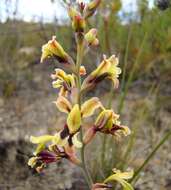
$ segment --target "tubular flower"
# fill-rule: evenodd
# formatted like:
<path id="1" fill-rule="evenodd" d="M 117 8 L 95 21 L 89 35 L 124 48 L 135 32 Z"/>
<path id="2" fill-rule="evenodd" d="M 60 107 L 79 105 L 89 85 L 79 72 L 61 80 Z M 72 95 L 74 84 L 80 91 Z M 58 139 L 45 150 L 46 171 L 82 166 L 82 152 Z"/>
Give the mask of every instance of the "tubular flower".
<path id="1" fill-rule="evenodd" d="M 97 131 L 107 134 L 115 135 L 119 136 L 117 135 L 124 134 L 122 135 L 126 136 L 130 134 L 130 131 L 128 127 L 126 126 L 121 125 L 119 120 L 117 119 L 119 119 L 119 115 L 115 114 L 112 110 L 105 110 L 100 113 L 100 114 L 97 118 L 95 124 L 95 126 L 94 126 L 96 130 Z"/>
<path id="2" fill-rule="evenodd" d="M 42 46 L 42 51 L 41 62 L 42 62 L 46 59 L 50 57 L 52 57 L 56 58 L 59 62 L 63 64 L 74 65 L 74 63 L 71 57 L 66 53 L 62 47 L 56 40 L 56 36 L 54 36 L 53 35 L 52 40 L 51 40 L 46 44 Z"/>
<path id="3" fill-rule="evenodd" d="M 61 69 L 55 69 L 55 74 L 52 74 L 51 77 L 54 81 L 52 83 L 53 88 L 60 88 L 60 92 L 59 95 L 64 96 L 68 95 L 67 94 L 67 92 L 71 93 L 72 88 L 75 88 L 76 84 L 74 75 L 73 74 L 71 75 L 72 74 L 67 74 Z"/>
<path id="4" fill-rule="evenodd" d="M 78 164 L 81 162 L 77 159 L 76 155 L 75 148 L 80 148 L 82 147 L 82 143 L 77 139 L 78 131 L 73 134 L 71 134 L 67 125 L 64 125 L 64 129 L 54 135 L 46 135 L 37 137 L 31 136 L 30 139 L 31 142 L 38 145 L 36 149 L 33 154 L 34 154 L 34 157 L 30 158 L 28 162 L 28 165 L 32 167 L 32 168 L 36 166 L 36 169 L 39 173 L 47 164 L 59 161 L 63 158 L 67 159 L 76 164 Z"/>
<path id="5" fill-rule="evenodd" d="M 99 40 L 97 38 L 97 30 L 95 28 L 91 29 L 88 33 L 85 34 L 85 39 L 89 46 L 97 46 L 99 44 Z"/>
<path id="6" fill-rule="evenodd" d="M 101 2 L 101 0 L 92 0 L 91 2 L 86 5 L 84 13 L 84 17 L 87 18 L 93 15 L 100 4 Z"/>
<path id="7" fill-rule="evenodd" d="M 122 135 L 126 136 L 130 134 L 130 129 L 126 126 L 121 125 L 120 122 L 119 120 L 118 122 L 119 115 L 115 114 L 112 110 L 103 110 L 99 115 L 96 120 L 94 125 L 88 129 L 84 137 L 84 143 L 86 144 L 90 142 L 98 131 L 99 132 L 106 134 L 110 134 L 114 136 L 120 137 Z"/>
<path id="8" fill-rule="evenodd" d="M 57 162 L 64 158 L 69 160 L 75 164 L 79 164 L 79 160 L 76 158 L 74 150 L 73 150 L 69 152 L 67 149 L 67 147 L 64 147 L 56 145 L 52 145 L 48 147 L 50 148 L 45 148 L 45 149 L 38 153 L 33 157 L 30 158 L 28 162 L 28 165 L 33 168 L 35 167 L 37 171 L 38 172 L 40 173 L 46 165 L 55 162 Z"/>
<path id="9" fill-rule="evenodd" d="M 34 143 L 32 144 L 37 144 L 38 146 L 35 152 L 35 154 L 36 154 L 42 151 L 46 145 L 47 144 L 53 144 L 61 146 L 68 146 L 72 147 L 73 146 L 77 148 L 80 148 L 82 146 L 81 142 L 79 142 L 77 138 L 78 132 L 78 131 L 73 132 L 75 133 L 71 133 L 67 124 L 65 124 L 62 130 L 57 133 L 54 135 L 46 135 L 35 137 L 36 136 L 31 136 L 30 138 L 30 142 Z"/>
<path id="10" fill-rule="evenodd" d="M 133 176 L 133 171 L 125 172 L 121 172 L 120 170 L 114 169 L 113 170 L 111 170 L 115 173 L 113 174 L 112 175 L 105 179 L 103 183 L 99 183 L 93 184 L 92 189 L 93 190 L 108 190 L 114 187 L 111 186 L 113 185 L 107 184 L 112 182 L 114 181 L 119 182 L 122 186 L 124 190 L 133 190 L 133 188 L 131 184 L 126 181 L 127 180 L 131 179 Z"/>
<path id="11" fill-rule="evenodd" d="M 120 73 L 121 75 L 121 70 L 118 66 L 118 58 L 114 55 L 107 59 L 105 55 L 104 58 L 100 65 L 98 66 L 96 70 L 95 70 L 91 73 L 90 74 L 84 81 L 82 85 L 82 91 L 89 89 L 90 89 L 94 88 L 96 84 L 97 84 L 103 80 L 107 78 L 108 79 L 112 80 L 113 83 L 115 88 L 117 88 L 119 84 L 119 80 L 118 79 Z"/>
<path id="12" fill-rule="evenodd" d="M 133 176 L 133 171 L 125 172 L 121 172 L 120 170 L 114 169 L 113 170 L 114 174 L 110 176 L 106 179 L 105 180 L 104 182 L 105 184 L 110 182 L 115 181 L 119 182 L 123 187 L 124 190 L 133 190 L 133 188 L 131 184 L 126 181 L 127 180 L 131 179 Z"/>

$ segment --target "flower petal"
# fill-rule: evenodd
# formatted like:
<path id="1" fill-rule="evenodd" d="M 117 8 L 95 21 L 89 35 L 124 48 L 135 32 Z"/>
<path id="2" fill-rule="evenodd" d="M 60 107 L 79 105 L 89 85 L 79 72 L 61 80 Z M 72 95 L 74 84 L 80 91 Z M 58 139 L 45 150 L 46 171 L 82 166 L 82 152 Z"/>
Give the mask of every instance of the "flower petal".
<path id="1" fill-rule="evenodd" d="M 53 143 L 57 145 L 64 146 L 66 145 L 68 141 L 67 142 L 68 138 L 69 137 L 67 137 L 63 139 L 61 138 L 60 133 L 61 132 L 57 133 L 56 133 L 52 141 Z"/>
<path id="2" fill-rule="evenodd" d="M 100 101 L 97 97 L 93 97 L 95 98 L 92 98 L 85 102 L 81 107 L 81 113 L 83 118 L 84 116 L 84 118 L 92 116 L 94 114 L 95 110 L 102 106 L 101 102 Z"/>
<path id="3" fill-rule="evenodd" d="M 82 148 L 82 144 L 78 139 L 77 137 L 79 133 L 78 133 L 74 135 L 72 139 L 73 145 L 77 148 Z"/>
<path id="4" fill-rule="evenodd" d="M 43 143 L 44 144 L 53 140 L 54 136 L 50 135 L 43 135 L 45 136 L 34 137 L 36 136 L 31 136 L 30 138 L 30 142 L 32 142 L 34 144 L 38 144 Z"/>
<path id="5" fill-rule="evenodd" d="M 133 176 L 133 171 L 127 172 L 123 172 L 123 173 L 118 170 L 114 169 L 113 171 L 116 173 L 110 176 L 106 179 L 105 179 L 104 183 L 107 183 L 112 181 L 116 181 L 118 182 L 123 186 L 124 190 L 133 190 L 133 187 L 124 179 L 131 179 Z"/>
<path id="6" fill-rule="evenodd" d="M 43 60 L 45 59 L 52 56 L 55 56 L 62 60 L 67 60 L 68 55 L 67 54 L 62 47 L 56 40 L 56 37 L 54 36 L 53 35 L 52 40 L 49 40 L 48 43 L 42 46 L 42 51 L 41 62 L 45 61 Z"/>
<path id="7" fill-rule="evenodd" d="M 71 111 L 72 107 L 71 103 L 64 97 L 63 96 L 59 96 L 56 102 L 53 103 L 55 103 L 57 107 L 61 112 L 68 113 Z"/>
<path id="8" fill-rule="evenodd" d="M 34 156 L 35 154 L 35 156 L 43 150 L 45 149 L 45 144 L 44 143 L 40 143 L 40 145 L 39 143 L 36 149 L 33 153 Z"/>
<path id="9" fill-rule="evenodd" d="M 70 132 L 72 134 L 78 131 L 81 125 L 81 113 L 79 107 L 79 105 L 77 104 L 75 104 L 68 116 L 67 120 L 67 124 Z"/>

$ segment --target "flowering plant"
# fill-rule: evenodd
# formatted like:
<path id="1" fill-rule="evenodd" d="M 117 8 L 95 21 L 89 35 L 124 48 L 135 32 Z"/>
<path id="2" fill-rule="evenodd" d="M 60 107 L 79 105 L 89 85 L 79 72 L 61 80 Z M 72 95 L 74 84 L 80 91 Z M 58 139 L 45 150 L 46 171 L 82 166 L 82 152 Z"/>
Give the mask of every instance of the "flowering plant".
<path id="1" fill-rule="evenodd" d="M 106 79 L 111 80 L 114 88 L 118 88 L 119 84 L 119 76 L 122 70 L 118 67 L 119 61 L 117 57 L 113 55 L 108 58 L 104 55 L 102 60 L 98 67 L 88 75 L 86 72 L 86 68 L 81 64 L 84 57 L 85 51 L 89 50 L 90 48 L 99 44 L 99 41 L 97 37 L 97 29 L 93 28 L 87 31 L 87 19 L 93 15 L 100 4 L 102 0 L 93 0 L 87 4 L 82 1 L 78 1 L 76 7 L 72 4 L 67 3 L 68 13 L 72 23 L 72 27 L 74 31 L 77 47 L 77 54 L 76 63 L 74 60 L 63 48 L 58 42 L 55 37 L 42 47 L 42 53 L 41 62 L 44 62 L 45 59 L 52 58 L 56 59 L 59 63 L 65 67 L 69 68 L 70 73 L 66 73 L 63 69 L 56 68 L 54 73 L 51 76 L 53 80 L 52 84 L 54 88 L 60 89 L 57 99 L 54 103 L 58 109 L 60 111 L 66 114 L 66 119 L 62 130 L 53 135 L 47 135 L 36 137 L 31 135 L 30 140 L 33 144 L 37 144 L 37 147 L 32 158 L 29 158 L 28 165 L 40 172 L 49 164 L 53 162 L 57 162 L 62 159 L 66 159 L 83 169 L 88 186 L 89 184 L 89 189 L 96 190 L 112 189 L 112 181 L 116 181 L 120 183 L 125 190 L 133 190 L 132 186 L 125 180 L 132 178 L 134 172 L 122 172 L 113 168 L 114 174 L 108 177 L 101 183 L 94 183 L 87 167 L 85 160 L 85 146 L 92 141 L 97 133 L 103 133 L 106 135 L 110 135 L 121 138 L 130 134 L 130 131 L 128 127 L 121 124 L 119 117 L 112 109 L 106 109 L 98 97 L 93 97 L 83 102 L 83 98 L 86 93 L 92 89 L 96 88 L 97 84 Z M 86 130 L 85 128 L 84 119 L 95 115 L 96 118 L 92 125 Z M 77 150 L 80 149 L 81 151 L 80 157 L 77 156 Z"/>

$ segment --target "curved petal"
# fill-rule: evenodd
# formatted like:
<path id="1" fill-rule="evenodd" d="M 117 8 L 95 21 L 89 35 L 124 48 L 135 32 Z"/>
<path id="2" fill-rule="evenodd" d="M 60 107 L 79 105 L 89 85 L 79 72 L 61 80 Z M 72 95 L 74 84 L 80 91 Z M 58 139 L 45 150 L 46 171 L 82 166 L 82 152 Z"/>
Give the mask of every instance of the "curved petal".
<path id="1" fill-rule="evenodd" d="M 43 143 L 44 144 L 53 140 L 54 136 L 50 135 L 43 135 L 45 136 L 34 137 L 36 136 L 31 136 L 30 138 L 30 142 L 32 142 L 34 144 L 38 144 Z"/>
<path id="2" fill-rule="evenodd" d="M 78 131 L 81 125 L 81 113 L 79 107 L 79 105 L 77 104 L 75 104 L 68 116 L 67 120 L 67 124 L 70 132 L 72 134 Z"/>
<path id="3" fill-rule="evenodd" d="M 99 98 L 95 97 L 92 98 L 88 100 L 81 106 L 81 111 L 83 119 L 84 118 L 92 116 L 94 114 L 95 110 L 102 106 L 101 102 L 100 102 Z"/>

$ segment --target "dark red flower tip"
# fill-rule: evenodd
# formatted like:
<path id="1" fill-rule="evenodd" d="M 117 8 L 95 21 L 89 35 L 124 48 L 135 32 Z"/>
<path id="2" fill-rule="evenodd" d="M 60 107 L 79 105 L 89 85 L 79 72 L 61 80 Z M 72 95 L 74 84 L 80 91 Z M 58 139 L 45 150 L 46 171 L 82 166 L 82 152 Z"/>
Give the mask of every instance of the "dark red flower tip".
<path id="1" fill-rule="evenodd" d="M 56 162 L 57 161 L 57 157 L 56 154 L 53 153 L 49 151 L 45 150 L 43 151 L 38 154 L 39 160 L 47 164 L 49 163 Z"/>

